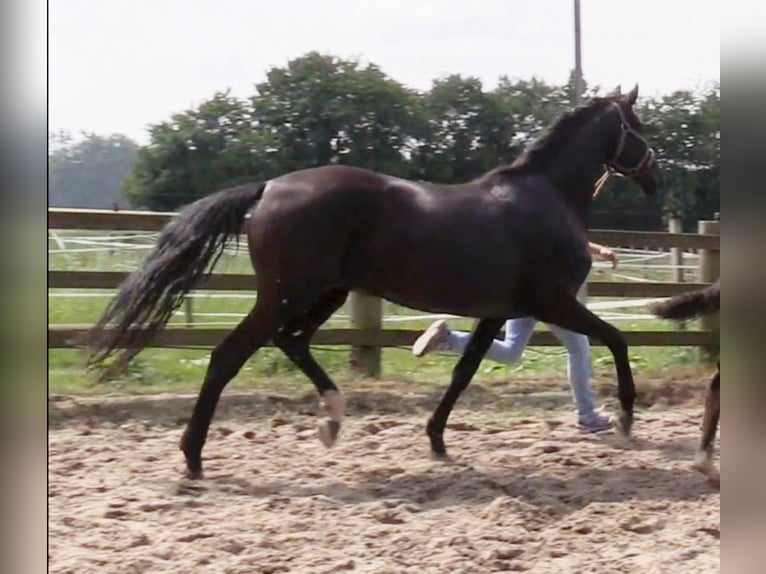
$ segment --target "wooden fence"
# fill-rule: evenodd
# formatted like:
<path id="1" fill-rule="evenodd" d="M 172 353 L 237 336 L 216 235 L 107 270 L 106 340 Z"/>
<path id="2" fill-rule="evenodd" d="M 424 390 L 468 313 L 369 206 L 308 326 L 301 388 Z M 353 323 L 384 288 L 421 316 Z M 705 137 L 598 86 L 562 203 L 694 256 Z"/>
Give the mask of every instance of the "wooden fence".
<path id="1" fill-rule="evenodd" d="M 718 278 L 720 270 L 720 239 L 719 221 L 700 221 L 697 234 L 670 232 L 649 232 L 594 230 L 588 234 L 592 241 L 615 247 L 650 249 L 657 248 L 672 251 L 676 259 L 684 250 L 696 250 L 699 254 L 699 283 L 681 282 L 588 282 L 588 295 L 594 297 L 649 298 L 670 296 L 710 284 Z M 421 331 L 382 328 L 382 300 L 355 291 L 350 298 L 350 329 L 320 329 L 311 342 L 315 345 L 350 345 L 352 349 L 352 363 L 360 372 L 372 376 L 380 374 L 381 348 L 411 345 Z M 54 230 L 159 231 L 174 214 L 156 212 L 88 210 L 49 208 L 48 213 L 48 229 Z M 625 331 L 629 346 L 696 346 L 706 352 L 716 346 L 718 327 L 717 318 L 706 318 L 700 331 L 677 330 L 659 331 Z M 48 271 L 48 288 L 83 289 L 115 289 L 127 273 L 107 271 Z M 230 329 L 180 327 L 167 327 L 159 333 L 150 346 L 155 347 L 214 347 Z M 214 274 L 198 285 L 196 290 L 256 291 L 254 274 Z M 71 348 L 87 329 L 87 325 L 57 325 L 48 326 L 48 348 Z M 529 344 L 535 346 L 553 346 L 561 343 L 547 331 L 535 333 Z"/>

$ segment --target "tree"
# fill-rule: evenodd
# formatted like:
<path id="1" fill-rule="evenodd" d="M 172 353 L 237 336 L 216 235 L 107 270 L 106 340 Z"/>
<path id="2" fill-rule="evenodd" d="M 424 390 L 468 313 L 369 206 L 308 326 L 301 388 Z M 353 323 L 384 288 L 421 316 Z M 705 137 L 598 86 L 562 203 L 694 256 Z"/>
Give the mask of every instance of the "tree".
<path id="1" fill-rule="evenodd" d="M 640 113 L 646 126 L 646 136 L 654 148 L 665 173 L 666 183 L 661 193 L 662 215 L 681 217 L 685 228 L 695 227 L 699 219 L 712 217 L 714 212 L 720 211 L 719 192 L 720 150 L 720 87 L 716 85 L 700 95 L 687 90 L 680 90 L 654 100 L 646 100 Z"/>
<path id="2" fill-rule="evenodd" d="M 417 178 L 445 182 L 458 182 L 473 178 L 501 163 L 509 163 L 514 157 L 514 128 L 513 119 L 507 112 L 502 99 L 495 94 L 483 91 L 481 81 L 475 78 L 453 75 L 435 81 L 429 91 L 420 98 L 421 116 L 426 119 L 425 126 L 421 128 L 419 145 L 413 156 L 412 174 Z"/>
<path id="3" fill-rule="evenodd" d="M 226 92 L 219 92 L 196 109 L 174 115 L 171 120 L 150 127 L 150 144 L 140 150 L 135 168 L 123 187 L 123 191 L 133 204 L 155 210 L 172 210 L 219 189 L 249 180 L 266 179 L 275 173 L 271 147 L 272 140 L 255 124 L 249 104 L 232 97 Z"/>
<path id="4" fill-rule="evenodd" d="M 100 136 L 93 133 L 83 133 L 81 141 L 76 141 L 69 132 L 49 133 L 48 177 L 49 205 L 63 207 L 100 208 L 111 208 L 115 205 L 122 207 L 126 205 L 125 199 L 121 196 L 119 191 L 122 183 L 129 174 L 136 157 L 138 145 L 124 135 L 114 134 L 107 136 Z"/>
<path id="5" fill-rule="evenodd" d="M 283 171 L 336 163 L 341 163 L 401 175 L 406 172 L 406 151 L 416 130 L 415 95 L 400 84 L 390 79 L 373 63 L 363 67 L 358 63 L 312 52 L 289 62 L 285 68 L 272 68 L 267 74 L 267 81 L 257 85 L 257 93 L 251 100 L 257 122 L 274 138 L 277 149 L 275 159 Z"/>
<path id="6" fill-rule="evenodd" d="M 355 62 L 310 53 L 288 63 L 287 67 L 271 69 L 253 97 L 243 102 L 225 92 L 218 94 L 195 109 L 173 116 L 171 120 L 150 128 L 151 144 L 140 151 L 136 167 L 123 189 L 135 204 L 158 210 L 171 210 L 218 189 L 246 180 L 263 180 L 291 170 L 334 163 L 343 163 L 404 176 L 408 169 L 405 151 L 412 145 L 415 119 L 415 98 L 413 93 L 388 78 L 374 64 L 363 67 Z"/>

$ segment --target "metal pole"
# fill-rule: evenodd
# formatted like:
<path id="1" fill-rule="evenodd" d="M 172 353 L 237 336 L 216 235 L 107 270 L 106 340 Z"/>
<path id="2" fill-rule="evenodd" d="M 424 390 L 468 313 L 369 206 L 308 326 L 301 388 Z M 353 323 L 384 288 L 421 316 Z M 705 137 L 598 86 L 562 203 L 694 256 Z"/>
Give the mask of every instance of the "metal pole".
<path id="1" fill-rule="evenodd" d="M 579 106 L 582 102 L 583 88 L 582 74 L 581 53 L 581 36 L 580 13 L 580 0 L 574 0 L 575 40 L 575 105 Z"/>

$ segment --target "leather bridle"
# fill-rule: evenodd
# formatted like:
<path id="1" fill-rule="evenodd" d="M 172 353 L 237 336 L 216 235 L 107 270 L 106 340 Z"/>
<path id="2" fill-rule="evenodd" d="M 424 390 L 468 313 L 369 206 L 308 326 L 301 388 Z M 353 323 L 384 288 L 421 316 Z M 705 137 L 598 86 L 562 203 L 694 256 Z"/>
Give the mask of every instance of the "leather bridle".
<path id="1" fill-rule="evenodd" d="M 611 175 L 616 172 L 627 177 L 634 177 L 641 174 L 650 166 L 654 159 L 655 153 L 643 136 L 630 125 L 621 106 L 614 101 L 611 105 L 616 107 L 621 118 L 620 137 L 615 152 L 610 160 L 605 163 L 606 170 L 596 183 L 594 193 L 594 198 L 599 192 Z M 619 159 L 625 147 L 625 144 L 629 135 L 635 137 L 645 145 L 645 151 L 640 160 L 635 166 L 629 167 L 620 163 Z"/>

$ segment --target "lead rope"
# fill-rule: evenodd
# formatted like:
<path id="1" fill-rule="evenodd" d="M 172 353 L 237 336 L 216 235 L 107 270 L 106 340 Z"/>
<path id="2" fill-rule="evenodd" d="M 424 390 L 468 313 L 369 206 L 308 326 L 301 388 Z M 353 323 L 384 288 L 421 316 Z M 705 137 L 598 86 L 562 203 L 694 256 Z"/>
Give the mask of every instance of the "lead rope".
<path id="1" fill-rule="evenodd" d="M 604 173 L 600 176 L 595 185 L 593 196 L 594 200 L 597 197 L 601 190 L 614 172 L 613 168 L 606 166 Z"/>

